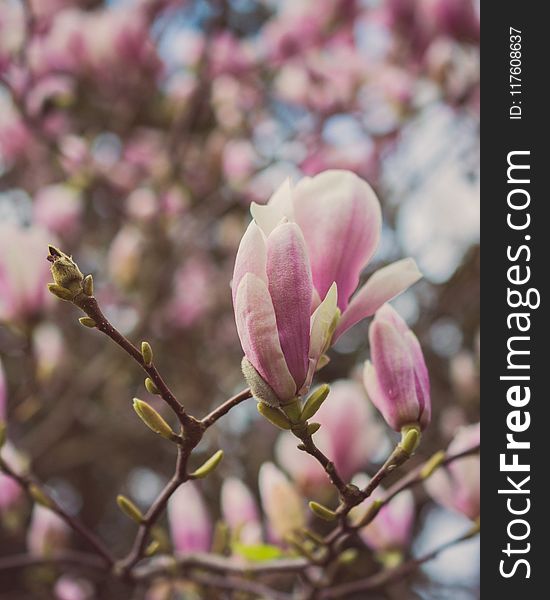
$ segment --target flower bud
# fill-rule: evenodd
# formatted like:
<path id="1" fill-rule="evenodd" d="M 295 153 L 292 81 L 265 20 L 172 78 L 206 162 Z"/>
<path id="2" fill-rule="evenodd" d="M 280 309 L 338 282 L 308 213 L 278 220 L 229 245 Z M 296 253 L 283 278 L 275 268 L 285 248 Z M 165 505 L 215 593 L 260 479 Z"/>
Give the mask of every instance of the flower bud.
<path id="1" fill-rule="evenodd" d="M 257 405 L 257 409 L 260 414 L 274 425 L 282 429 L 287 430 L 291 429 L 292 424 L 283 412 L 277 408 L 274 408 L 260 401 Z"/>
<path id="2" fill-rule="evenodd" d="M 323 384 L 316 389 L 313 393 L 311 393 L 304 406 L 302 411 L 301 418 L 305 421 L 311 418 L 317 412 L 328 395 L 331 387 L 327 384 Z"/>
<path id="3" fill-rule="evenodd" d="M 65 289 L 71 293 L 73 298 L 83 290 L 82 286 L 84 277 L 80 270 L 72 258 L 55 247 L 50 244 L 48 260 L 51 262 L 51 271 L 55 285 Z"/>
<path id="4" fill-rule="evenodd" d="M 119 507 L 124 514 L 136 522 L 140 524 L 143 522 L 144 517 L 141 511 L 131 500 L 126 497 L 122 495 L 118 495 L 116 500 Z"/>
<path id="5" fill-rule="evenodd" d="M 94 289 L 93 282 L 93 278 L 91 274 L 88 274 L 84 279 L 82 285 L 83 290 L 86 295 L 91 297 L 93 294 Z"/>
<path id="6" fill-rule="evenodd" d="M 314 501 L 309 501 L 309 507 L 314 514 L 320 518 L 326 521 L 334 521 L 337 517 L 336 512 L 321 504 Z"/>
<path id="7" fill-rule="evenodd" d="M 175 435 L 176 435 L 168 424 L 160 414 L 148 404 L 140 399 L 134 398 L 133 403 L 133 407 L 135 411 L 141 419 L 151 430 L 167 439 L 173 439 Z"/>
<path id="8" fill-rule="evenodd" d="M 84 326 L 90 328 L 95 328 L 96 326 L 96 322 L 91 318 L 87 316 L 79 318 L 79 322 Z"/>
<path id="9" fill-rule="evenodd" d="M 194 479 L 201 479 L 205 477 L 214 471 L 217 467 L 223 458 L 224 454 L 223 450 L 219 450 L 197 469 L 189 475 L 189 478 Z"/>
<path id="10" fill-rule="evenodd" d="M 160 395 L 160 393 L 156 385 L 151 378 L 146 378 L 144 382 L 144 384 L 148 392 L 154 395 Z"/>
<path id="11" fill-rule="evenodd" d="M 209 551 L 212 538 L 212 523 L 206 507 L 198 488 L 194 482 L 187 482 L 177 489 L 168 502 L 168 518 L 172 540 L 177 553 L 204 552 Z"/>
<path id="12" fill-rule="evenodd" d="M 431 413 L 430 389 L 428 373 L 420 345 L 414 334 L 392 307 L 387 304 L 377 311 L 369 330 L 372 364 L 367 360 L 364 371 L 364 383 L 370 398 L 390 426 L 398 432 L 405 426 L 418 425 L 422 430 L 429 424 Z"/>
<path id="13" fill-rule="evenodd" d="M 152 349 L 150 345 L 147 341 L 143 341 L 141 345 L 141 351 L 145 365 L 149 367 L 152 364 L 153 360 L 153 353 Z"/>

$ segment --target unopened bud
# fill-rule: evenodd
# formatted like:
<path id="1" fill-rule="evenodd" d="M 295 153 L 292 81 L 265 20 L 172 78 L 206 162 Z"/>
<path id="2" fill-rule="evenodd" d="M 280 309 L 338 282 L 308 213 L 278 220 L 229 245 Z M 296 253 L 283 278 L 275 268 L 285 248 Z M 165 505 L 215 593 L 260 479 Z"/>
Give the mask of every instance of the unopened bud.
<path id="1" fill-rule="evenodd" d="M 159 395 L 159 391 L 155 383 L 150 378 L 146 378 L 144 383 L 146 388 L 148 392 L 155 395 Z"/>
<path id="2" fill-rule="evenodd" d="M 51 270 L 55 284 L 72 292 L 73 297 L 77 294 L 82 291 L 82 285 L 84 277 L 77 265 L 72 259 L 73 258 L 53 246 L 50 245 L 48 260 L 52 263 Z"/>
<path id="3" fill-rule="evenodd" d="M 373 500 L 360 520 L 357 527 L 360 527 L 366 525 L 372 521 L 376 516 L 384 504 L 383 500 L 379 499 Z"/>
<path id="4" fill-rule="evenodd" d="M 321 504 L 314 501 L 310 501 L 309 506 L 310 510 L 316 515 L 322 519 L 326 521 L 331 521 L 336 520 L 337 516 L 336 512 Z"/>
<path id="5" fill-rule="evenodd" d="M 420 443 L 421 435 L 418 425 L 414 424 L 415 425 L 406 426 L 401 429 L 402 437 L 400 444 L 399 444 L 402 449 L 407 455 L 411 456 L 414 452 Z"/>
<path id="6" fill-rule="evenodd" d="M 0 447 L 1 449 L 6 440 L 7 436 L 7 426 L 5 422 L 1 421 L 0 422 Z"/>
<path id="7" fill-rule="evenodd" d="M 301 417 L 302 411 L 299 400 L 297 398 L 292 401 L 288 403 L 280 406 L 282 410 L 292 423 L 298 423 L 302 420 Z"/>
<path id="8" fill-rule="evenodd" d="M 93 296 L 94 289 L 93 282 L 93 278 L 91 274 L 88 274 L 84 279 L 82 283 L 82 288 L 84 292 L 87 296 Z"/>
<path id="9" fill-rule="evenodd" d="M 148 404 L 140 399 L 134 398 L 133 405 L 134 410 L 141 419 L 151 430 L 167 439 L 173 439 L 176 435 L 168 424 L 158 412 Z"/>
<path id="10" fill-rule="evenodd" d="M 257 405 L 257 409 L 260 414 L 274 425 L 282 429 L 287 430 L 291 429 L 292 424 L 286 416 L 278 409 L 268 405 L 263 402 L 259 402 Z"/>
<path id="11" fill-rule="evenodd" d="M 140 524 L 143 522 L 144 516 L 140 510 L 131 500 L 126 497 L 122 495 L 118 495 L 116 500 L 119 507 L 124 514 L 136 522 Z"/>
<path id="12" fill-rule="evenodd" d="M 320 429 L 321 425 L 320 423 L 309 423 L 307 427 L 307 434 L 310 436 L 314 435 L 319 429 Z"/>
<path id="13" fill-rule="evenodd" d="M 141 351 L 145 365 L 149 367 L 152 364 L 153 360 L 153 353 L 152 349 L 150 345 L 147 341 L 143 341 L 141 345 Z"/>
<path id="14" fill-rule="evenodd" d="M 322 404 L 329 394 L 330 388 L 328 384 L 323 384 L 316 389 L 309 397 L 306 402 L 302 411 L 301 419 L 305 421 L 312 417 L 318 411 Z"/>
<path id="15" fill-rule="evenodd" d="M 152 540 L 145 550 L 145 554 L 148 558 L 149 557 L 153 555 L 157 552 L 160 547 L 160 542 L 156 540 Z"/>
<path id="16" fill-rule="evenodd" d="M 343 565 L 351 564 L 357 559 L 358 555 L 358 551 L 354 548 L 348 548 L 338 556 L 338 562 Z"/>
<path id="17" fill-rule="evenodd" d="M 205 477 L 214 471 L 221 461 L 224 455 L 223 450 L 219 450 L 211 457 L 201 466 L 188 476 L 193 479 L 200 479 Z"/>
<path id="18" fill-rule="evenodd" d="M 54 295 L 60 299 L 66 301 L 72 301 L 76 295 L 74 293 L 67 289 L 54 283 L 48 283 L 47 286 L 49 291 Z"/>
<path id="19" fill-rule="evenodd" d="M 87 316 L 79 318 L 79 322 L 84 326 L 90 328 L 95 328 L 96 326 L 96 322 L 91 318 Z"/>

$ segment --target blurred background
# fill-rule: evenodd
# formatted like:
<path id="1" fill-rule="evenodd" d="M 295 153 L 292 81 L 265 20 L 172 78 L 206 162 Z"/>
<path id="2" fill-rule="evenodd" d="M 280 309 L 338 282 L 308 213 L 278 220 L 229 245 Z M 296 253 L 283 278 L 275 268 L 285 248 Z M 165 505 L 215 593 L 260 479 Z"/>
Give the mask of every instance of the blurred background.
<path id="1" fill-rule="evenodd" d="M 116 509 L 115 495 L 125 493 L 146 509 L 173 472 L 173 448 L 145 430 L 130 406 L 135 395 L 165 410 L 144 388 L 140 369 L 104 336 L 79 326 L 76 308 L 48 296 L 45 285 L 50 279 L 45 244 L 54 243 L 73 255 L 84 273 L 93 273 L 97 299 L 111 321 L 133 341 L 150 340 L 160 372 L 191 413 L 199 417 L 244 387 L 229 285 L 237 246 L 249 220 L 249 202 L 265 203 L 279 183 L 332 168 L 350 169 L 368 180 L 380 196 L 384 217 L 382 242 L 364 277 L 378 267 L 407 255 L 415 258 L 426 277 L 392 303 L 420 338 L 430 371 L 434 417 L 415 462 L 448 445 L 458 427 L 479 420 L 479 5 L 471 0 L 112 0 L 1 0 L 0 5 L 0 355 L 6 382 L 5 414 L 13 447 L 70 512 L 79 513 L 119 555 L 129 549 L 135 526 Z M 200 486 L 213 522 L 220 517 L 219 488 L 224 477 L 238 476 L 258 495 L 258 469 L 264 461 L 285 462 L 277 431 L 257 415 L 254 402 L 246 402 L 211 429 L 196 451 L 196 465 L 220 447 L 226 451 L 223 465 Z M 391 589 L 379 597 L 470 600 L 478 597 L 478 542 L 472 541 L 440 555 L 402 588 Z M 469 521 L 435 505 L 422 489 L 416 490 L 414 540 L 404 553 L 419 554 L 463 531 Z M 338 342 L 319 381 L 357 378 L 358 366 L 368 357 L 367 322 L 361 323 Z M 50 598 L 58 572 L 0 572 L 0 598 Z M 24 551 L 30 508 L 24 500 L 0 508 L 0 556 Z M 377 447 L 365 453 L 358 467 L 372 474 L 391 433 L 385 430 Z M 289 472 L 306 497 L 326 498 L 328 491 Z M 121 597 L 101 581 L 91 597 Z"/>

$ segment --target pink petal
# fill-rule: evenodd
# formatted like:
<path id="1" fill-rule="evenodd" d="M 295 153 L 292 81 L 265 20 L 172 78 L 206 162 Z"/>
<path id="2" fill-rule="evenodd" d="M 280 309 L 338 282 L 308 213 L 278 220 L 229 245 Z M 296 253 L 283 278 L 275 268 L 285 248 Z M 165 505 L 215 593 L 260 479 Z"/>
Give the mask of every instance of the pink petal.
<path id="1" fill-rule="evenodd" d="M 343 311 L 347 306 L 349 298 L 358 285 L 360 273 L 373 254 L 378 244 L 381 226 L 381 213 L 379 203 L 373 190 L 367 183 L 349 171 L 329 170 L 314 177 L 301 180 L 294 189 L 294 203 L 295 219 L 303 231 L 310 257 L 314 284 L 321 298 L 325 296 L 333 282 L 337 283 L 339 293 L 338 306 Z"/>
<path id="2" fill-rule="evenodd" d="M 261 230 L 253 220 L 249 225 L 241 240 L 237 254 L 232 281 L 232 289 L 233 303 L 235 304 L 236 293 L 243 276 L 247 273 L 253 273 L 267 284 L 266 265 L 267 255 L 266 240 Z"/>
<path id="3" fill-rule="evenodd" d="M 293 398 L 296 392 L 296 386 L 287 366 L 280 344 L 275 313 L 270 295 L 266 285 L 259 277 L 252 273 L 247 273 L 241 280 L 237 290 L 235 305 L 235 314 L 237 329 L 245 355 L 258 372 L 271 387 L 280 400 L 287 400 Z"/>
<path id="4" fill-rule="evenodd" d="M 177 489 L 168 502 L 168 518 L 172 540 L 177 553 L 204 552 L 209 551 L 212 534 L 212 524 L 206 506 L 198 489 L 194 483 L 187 482 Z"/>
<path id="5" fill-rule="evenodd" d="M 353 298 L 345 312 L 344 312 L 336 330 L 333 341 L 337 340 L 342 334 L 359 321 L 374 314 L 382 305 L 401 293 L 422 277 L 413 258 L 407 258 L 393 263 L 376 271 L 361 288 Z"/>
<path id="6" fill-rule="evenodd" d="M 268 249 L 267 270 L 269 290 L 275 313 L 280 343 L 288 368 L 296 384 L 299 389 L 307 376 L 310 328 L 310 313 L 312 301 L 312 284 L 310 267 L 302 234 L 298 226 L 293 223 L 283 223 L 275 228 L 268 238 Z"/>
<path id="7" fill-rule="evenodd" d="M 383 395 L 383 405 L 379 407 L 374 396 L 372 400 L 390 425 L 398 430 L 407 423 L 416 423 L 420 416 L 417 398 L 412 359 L 408 349 L 399 332 L 392 325 L 375 319 L 370 327 L 369 336 L 372 358 L 375 369 L 380 390 Z"/>

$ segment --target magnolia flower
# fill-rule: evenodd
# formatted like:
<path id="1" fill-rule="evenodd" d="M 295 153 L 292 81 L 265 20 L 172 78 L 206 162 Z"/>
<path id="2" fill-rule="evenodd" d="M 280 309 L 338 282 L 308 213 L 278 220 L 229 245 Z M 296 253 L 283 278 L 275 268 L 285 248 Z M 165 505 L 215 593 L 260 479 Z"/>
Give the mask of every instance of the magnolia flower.
<path id="1" fill-rule="evenodd" d="M 209 552 L 212 534 L 212 525 L 207 509 L 195 483 L 188 482 L 179 487 L 168 502 L 168 517 L 172 539 L 176 552 L 180 553 L 199 552 Z"/>
<path id="2" fill-rule="evenodd" d="M 238 334 L 245 354 L 243 370 L 256 398 L 272 405 L 287 404 L 307 390 L 319 358 L 325 350 L 336 308 L 336 291 L 333 285 L 328 291 L 323 302 L 311 316 L 313 293 L 311 272 L 304 239 L 300 227 L 284 220 L 265 233 L 254 221 L 250 224 L 241 241 L 237 255 L 232 284 L 233 301 Z"/>
<path id="3" fill-rule="evenodd" d="M 320 303 L 335 282 L 337 289 L 337 303 L 341 316 L 333 336 L 333 342 L 348 329 L 363 318 L 373 315 L 380 306 L 402 292 L 419 279 L 421 275 L 413 259 L 401 260 L 376 271 L 352 298 L 362 271 L 371 259 L 377 247 L 381 231 L 381 211 L 378 199 L 370 186 L 352 172 L 340 170 L 328 170 L 311 178 L 305 177 L 292 187 L 289 179 L 279 187 L 265 206 L 252 203 L 251 210 L 253 217 L 266 236 L 270 235 L 284 217 L 297 223 L 302 230 L 310 260 L 314 292 L 314 307 Z"/>
<path id="4" fill-rule="evenodd" d="M 408 425 L 419 425 L 422 430 L 429 424 L 431 413 L 430 386 L 428 373 L 420 345 L 416 337 L 399 315 L 390 305 L 386 304 L 378 310 L 369 330 L 369 337 L 372 362 L 366 361 L 364 369 L 364 383 L 369 397 L 391 427 L 397 431 Z"/>
<path id="5" fill-rule="evenodd" d="M 47 557 L 62 549 L 66 548 L 69 540 L 70 530 L 67 524 L 53 511 L 43 506 L 36 504 L 33 509 L 31 520 L 27 534 L 27 546 L 30 553 L 37 556 Z"/>
<path id="6" fill-rule="evenodd" d="M 56 600 L 91 600 L 95 597 L 93 586 L 89 581 L 69 575 L 62 575 L 56 582 L 53 592 Z"/>
<path id="7" fill-rule="evenodd" d="M 379 552 L 401 551 L 407 547 L 410 542 L 415 515 L 415 506 L 413 494 L 410 490 L 405 490 L 396 496 L 381 508 L 374 520 L 360 530 L 360 535 L 369 547 Z M 384 489 L 380 486 L 375 489 L 369 500 L 359 508 L 353 509 L 352 518 L 360 519 L 368 511 L 373 500 L 380 499 L 384 494 Z M 363 489 L 368 483 L 370 479 L 366 476 L 360 475 L 354 478 L 353 482 Z"/>
<path id="8" fill-rule="evenodd" d="M 360 383 L 350 380 L 340 380 L 331 384 L 331 392 L 315 415 L 314 420 L 322 425 L 315 435 L 316 444 L 334 463 L 338 471 L 346 480 L 366 466 L 369 460 L 382 450 L 387 442 L 383 428 L 376 420 L 374 412 Z M 278 462 L 292 477 L 294 481 L 305 487 L 321 485 L 328 483 L 326 472 L 313 457 L 298 449 L 296 437 L 291 432 L 282 432 L 277 442 L 275 450 Z"/>
<path id="9" fill-rule="evenodd" d="M 262 531 L 257 504 L 249 488 L 239 479 L 232 477 L 224 480 L 221 491 L 221 507 L 223 518 L 234 534 L 237 534 L 239 540 L 244 543 L 249 544 L 256 544 L 261 542 L 262 538 Z"/>
<path id="10" fill-rule="evenodd" d="M 438 469 L 425 482 L 426 489 L 433 499 L 442 506 L 465 515 L 473 520 L 480 516 L 480 462 L 479 455 L 473 455 L 452 462 L 446 466 Z M 480 424 L 478 423 L 460 429 L 448 448 L 448 454 L 459 453 L 475 446 L 480 443 Z"/>
<path id="11" fill-rule="evenodd" d="M 5 321 L 17 322 L 36 315 L 45 304 L 49 295 L 46 285 L 50 278 L 50 271 L 48 263 L 45 259 L 45 253 L 49 243 L 53 241 L 51 236 L 44 230 L 38 227 L 25 228 L 9 223 L 0 225 L 0 322 Z"/>
<path id="12" fill-rule="evenodd" d="M 273 463 L 268 462 L 261 466 L 259 474 L 259 486 L 262 505 L 268 521 L 268 530 L 270 539 L 275 542 L 283 542 L 286 536 L 291 534 L 295 531 L 304 527 L 306 523 L 303 502 L 296 489 L 284 473 L 279 470 Z"/>

